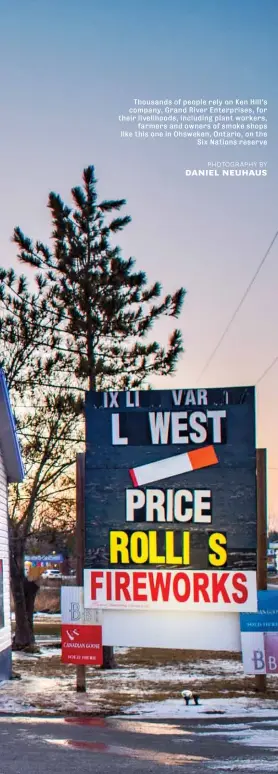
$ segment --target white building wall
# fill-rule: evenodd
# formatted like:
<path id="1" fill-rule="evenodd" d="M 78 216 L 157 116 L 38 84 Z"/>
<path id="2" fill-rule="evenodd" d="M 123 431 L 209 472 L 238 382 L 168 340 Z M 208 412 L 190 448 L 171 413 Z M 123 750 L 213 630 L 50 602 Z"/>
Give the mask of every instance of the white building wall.
<path id="1" fill-rule="evenodd" d="M 0 558 L 3 562 L 3 581 L 4 603 L 4 628 L 0 628 L 0 653 L 11 647 L 11 621 L 10 598 L 10 580 L 9 557 L 9 544 L 8 521 L 7 486 L 7 478 L 2 456 L 1 447 L 0 450 Z"/>

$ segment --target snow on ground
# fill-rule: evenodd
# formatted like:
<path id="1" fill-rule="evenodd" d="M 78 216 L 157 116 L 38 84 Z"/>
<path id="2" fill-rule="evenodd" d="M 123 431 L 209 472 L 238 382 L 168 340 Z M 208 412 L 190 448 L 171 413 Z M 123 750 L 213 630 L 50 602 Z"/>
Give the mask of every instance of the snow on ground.
<path id="1" fill-rule="evenodd" d="M 123 679 L 137 679 L 141 682 L 148 681 L 156 682 L 167 681 L 178 681 L 183 680 L 191 684 L 199 681 L 203 682 L 209 680 L 213 677 L 214 680 L 222 680 L 226 677 L 241 678 L 245 677 L 241 662 L 234 660 L 209 659 L 197 662 L 178 662 L 173 666 L 161 666 L 139 667 L 135 665 L 126 666 L 120 670 Z M 31 658 L 37 658 L 54 655 L 61 656 L 60 640 L 50 635 L 41 635 L 36 638 L 37 645 L 40 647 L 40 652 L 32 655 Z M 115 647 L 114 650 L 115 655 L 124 655 L 133 650 L 127 647 Z M 19 652 L 13 654 L 13 658 L 18 659 L 30 659 L 30 655 Z M 109 672 L 109 679 L 114 680 L 119 680 L 119 669 Z M 51 644 L 51 647 L 47 645 L 48 640 Z"/>
<path id="2" fill-rule="evenodd" d="M 229 729 L 226 725 L 220 730 L 216 731 L 210 727 L 203 732 L 202 736 L 224 736 L 229 737 L 229 741 L 243 744 L 247 746 L 256 747 L 273 748 L 278 750 L 278 733 L 277 729 L 255 729 L 245 725 L 242 728 L 230 726 Z"/>
<path id="3" fill-rule="evenodd" d="M 26 706 L 30 712 L 69 713 L 93 713 L 108 715 L 114 712 L 119 716 L 132 716 L 138 718 L 158 718 L 199 719 L 211 716 L 243 717 L 248 720 L 248 716 L 277 717 L 277 702 L 259 697 L 238 696 L 232 699 L 224 698 L 207 699 L 203 696 L 228 696 L 232 686 L 232 695 L 242 691 L 243 666 L 238 659 L 220 659 L 210 658 L 186 662 L 159 663 L 159 652 L 149 666 L 145 663 L 132 663 L 132 648 L 116 648 L 119 667 L 111 671 L 87 669 L 87 694 L 76 694 L 76 673 L 74 665 L 65 667 L 60 664 L 61 652 L 58 639 L 42 636 L 37 639 L 41 652 L 32 654 L 14 653 L 13 657 L 15 674 L 20 672 L 22 679 L 11 681 L 5 685 L 5 690 L 0 690 L 0 712 L 26 712 Z M 200 696 L 200 706 L 190 704 L 187 708 L 181 696 L 181 691 L 187 688 L 195 689 Z M 238 685 L 235 690 L 234 683 L 236 678 Z M 128 658 L 120 659 L 128 653 Z"/>
<path id="4" fill-rule="evenodd" d="M 0 713 L 27 714 L 81 713 L 99 713 L 100 709 L 100 701 L 103 708 L 105 705 L 103 692 L 99 690 L 95 692 L 91 691 L 86 694 L 80 694 L 75 692 L 75 679 L 69 682 L 63 678 L 49 677 L 29 676 L 20 681 L 15 680 L 0 684 Z"/>
<path id="5" fill-rule="evenodd" d="M 102 685 L 98 683 L 95 688 L 91 683 L 90 688 L 86 694 L 78 694 L 75 690 L 75 675 L 74 671 L 67 677 L 63 676 L 59 677 L 55 676 L 45 677 L 31 674 L 33 656 L 31 657 L 30 674 L 21 680 L 10 681 L 0 685 L 0 712 L 6 712 L 18 714 L 42 712 L 55 713 L 98 713 L 109 714 L 109 706 L 107 690 L 107 681 L 111 679 L 112 673 L 101 673 Z M 248 721 L 249 717 L 270 718 L 277 718 L 277 702 L 269 699 L 241 697 L 240 698 L 203 700 L 199 706 L 192 705 L 186 706 L 182 698 L 170 699 L 152 702 L 142 702 L 123 708 L 117 717 L 132 717 L 132 719 L 173 718 L 180 719 L 204 719 L 211 716 L 227 718 L 242 717 Z M 242 725 L 239 730 L 234 726 L 226 729 L 228 735 L 238 733 L 242 742 L 254 746 L 259 745 L 263 735 L 271 731 L 271 745 L 278 749 L 278 730 L 274 728 L 268 729 L 255 737 Z M 216 736 L 224 731 L 214 725 L 209 732 Z M 130 687 L 126 684 L 121 687 L 123 692 L 128 692 Z M 147 692 L 141 690 L 141 695 L 147 696 Z"/>
<path id="6" fill-rule="evenodd" d="M 34 619 L 36 623 L 41 620 L 46 623 L 61 623 L 61 614 L 59 613 L 49 613 L 35 612 L 34 615 Z M 11 620 L 15 622 L 15 614 L 13 611 L 11 614 Z"/>
<path id="7" fill-rule="evenodd" d="M 31 710 L 29 703 L 24 700 L 24 697 L 17 698 L 17 687 L 14 683 L 8 682 L 1 682 L 0 687 L 0 713 L 23 714 Z"/>
<path id="8" fill-rule="evenodd" d="M 120 675 L 123 681 L 140 681 L 140 683 L 149 682 L 153 683 L 162 682 L 168 683 L 175 682 L 173 683 L 180 682 L 181 690 L 184 686 L 183 683 L 187 685 L 192 683 L 196 684 L 198 681 L 202 683 L 211 679 L 212 675 L 197 671 L 190 673 L 182 664 L 178 667 L 163 666 L 161 667 L 134 667 L 131 665 L 130 667 L 126 667 L 109 672 L 109 680 L 118 682 Z M 223 676 L 219 675 L 213 675 L 215 679 L 223 679 Z"/>
<path id="9" fill-rule="evenodd" d="M 30 662 L 35 661 L 43 657 L 48 657 L 50 658 L 54 656 L 61 655 L 61 651 L 59 647 L 55 647 L 55 645 L 51 640 L 51 647 L 45 644 L 40 647 L 40 652 L 32 654 L 21 652 L 13 652 L 13 663 L 19 663 L 23 661 L 26 662 Z"/>
<path id="10" fill-rule="evenodd" d="M 49 613 L 35 612 L 34 614 L 34 618 L 37 623 L 41 618 L 43 621 L 47 621 L 47 623 L 55 622 L 56 623 L 60 623 L 61 621 L 61 614 L 59 613 Z"/>
<path id="11" fill-rule="evenodd" d="M 277 726 L 278 728 L 278 720 L 274 721 L 276 720 L 265 720 L 264 723 L 265 726 L 269 725 L 273 728 Z"/>
<path id="12" fill-rule="evenodd" d="M 257 771 L 261 774 L 267 772 L 274 772 L 277 774 L 277 761 L 273 759 L 272 760 L 266 759 L 245 759 L 239 758 L 241 759 L 225 760 L 227 761 L 219 760 L 215 760 L 212 762 L 207 764 L 207 768 L 212 769 L 215 771 L 226 771 L 230 772 L 235 771 L 235 772 L 246 771 L 255 772 Z"/>
<path id="13" fill-rule="evenodd" d="M 121 646 L 120 647 L 114 646 L 114 654 L 124 655 L 125 654 L 130 650 L 130 648 Z"/>
<path id="14" fill-rule="evenodd" d="M 203 700 L 199 706 L 192 705 L 186 706 L 183 700 L 177 699 L 167 699 L 163 701 L 149 702 L 140 703 L 133 705 L 126 709 L 125 714 L 140 718 L 184 718 L 188 719 L 199 718 L 206 718 L 210 715 L 223 715 L 231 717 L 271 717 L 273 716 L 277 718 L 277 701 L 268 699 L 240 697 L 239 698 Z"/>

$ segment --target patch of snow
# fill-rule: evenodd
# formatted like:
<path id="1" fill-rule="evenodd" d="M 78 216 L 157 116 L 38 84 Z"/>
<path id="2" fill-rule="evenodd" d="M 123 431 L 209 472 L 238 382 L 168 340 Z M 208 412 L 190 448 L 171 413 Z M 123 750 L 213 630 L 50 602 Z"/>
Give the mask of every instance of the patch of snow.
<path id="1" fill-rule="evenodd" d="M 233 723 L 229 724 L 225 722 L 223 723 L 217 723 L 208 725 L 204 725 L 198 724 L 198 730 L 202 730 L 203 729 L 206 731 L 210 730 L 214 731 L 216 729 L 222 730 L 224 734 L 227 730 L 249 730 L 250 726 L 248 723 L 248 725 L 244 723 Z M 274 721 L 269 721 L 267 722 L 271 723 Z"/>
<path id="2" fill-rule="evenodd" d="M 248 770 L 252 772 L 257 771 L 261 774 L 268 771 L 277 773 L 277 761 L 274 759 L 244 759 L 246 760 L 240 759 L 227 760 L 225 761 L 219 760 L 215 760 L 212 762 L 207 764 L 207 767 L 216 771 L 233 771 L 237 772 L 242 771 L 248 771 Z"/>
<path id="3" fill-rule="evenodd" d="M 17 651 L 12 653 L 12 658 L 13 662 L 30 661 L 36 661 L 43 657 L 46 658 L 50 658 L 54 656 L 61 656 L 61 651 L 60 647 L 53 647 L 41 646 L 39 653 L 26 653 L 23 651 Z"/>
<path id="4" fill-rule="evenodd" d="M 273 729 L 252 729 L 246 736 L 244 731 L 241 737 L 241 732 L 236 732 L 236 737 L 233 741 L 239 742 L 247 746 L 256 747 L 261 747 L 269 749 L 274 749 L 278 750 L 278 731 Z"/>
<path id="5" fill-rule="evenodd" d="M 277 718 L 277 702 L 273 700 L 243 697 L 226 699 L 203 700 L 199 706 L 191 705 L 187 707 L 183 701 L 179 699 L 167 699 L 163 701 L 140 703 L 133 705 L 126 709 L 125 715 L 142 718 L 143 716 L 149 718 L 155 717 L 168 718 L 172 717 L 177 718 L 189 719 L 200 718 L 206 718 L 212 715 L 225 715 L 231 717 L 271 717 L 273 716 Z"/>
<path id="6" fill-rule="evenodd" d="M 229 727 L 228 729 L 225 724 L 220 732 L 208 729 L 203 733 L 203 736 L 214 736 L 218 735 L 223 736 L 229 736 L 231 742 L 238 743 L 248 746 L 270 748 L 278 749 L 278 731 L 273 729 L 252 729 L 248 726 L 243 729 Z M 248 735 L 246 732 L 248 729 Z"/>
<path id="7" fill-rule="evenodd" d="M 99 712 L 101 707 L 104 714 L 109 712 L 109 701 L 107 697 L 107 688 L 103 689 L 90 687 L 85 695 L 77 693 L 75 689 L 76 683 L 75 671 L 73 667 L 72 673 L 67 675 L 46 677 L 37 676 L 32 674 L 32 668 L 30 674 L 19 680 L 13 680 L 0 685 L 0 713 L 4 712 L 16 714 L 53 714 L 57 712 L 62 713 L 90 713 Z"/>
<path id="8" fill-rule="evenodd" d="M 141 683 L 145 681 L 170 683 L 168 681 L 179 681 L 182 689 L 184 683 L 194 680 L 194 676 L 190 679 L 187 675 L 185 676 L 178 669 L 170 667 L 151 667 L 149 668 L 145 667 L 141 668 L 128 665 L 107 673 L 109 680 L 120 680 L 137 681 Z"/>
<path id="9" fill-rule="evenodd" d="M 114 654 L 123 655 L 124 655 L 130 651 L 132 649 L 128 647 L 119 646 L 120 647 L 115 646 L 117 647 L 114 647 Z"/>
<path id="10" fill-rule="evenodd" d="M 203 673 L 207 674 L 208 672 L 216 677 L 218 676 L 222 677 L 223 673 L 228 674 L 239 674 L 244 676 L 243 667 L 242 662 L 238 660 L 232 659 L 214 659 L 212 658 L 207 660 L 202 660 L 195 662 L 182 663 L 183 668 L 190 670 L 191 669 L 198 673 Z"/>
<path id="11" fill-rule="evenodd" d="M 21 715 L 27 713 L 36 712 L 36 708 L 31 706 L 27 703 L 23 701 L 21 702 L 15 700 L 15 699 L 4 697 L 4 701 L 0 695 L 0 712 L 3 713 L 19 714 Z"/>
<path id="12" fill-rule="evenodd" d="M 8 682 L 2 682 L 0 685 L 0 712 L 8 713 L 19 714 L 32 711 L 31 705 L 23 698 L 18 697 L 17 685 L 14 684 L 18 681 L 10 681 Z"/>
<path id="13" fill-rule="evenodd" d="M 263 720 L 265 726 L 270 725 L 273 729 L 276 726 L 278 726 L 278 720 L 265 720 L 264 722 Z"/>
<path id="14" fill-rule="evenodd" d="M 43 645 L 40 649 L 40 653 L 38 655 L 39 657 L 50 658 L 54 656 L 62 657 L 61 656 L 61 648 L 59 647 L 43 647 Z"/>
<path id="15" fill-rule="evenodd" d="M 39 619 L 46 620 L 49 622 L 55 621 L 56 622 L 60 622 L 61 620 L 61 614 L 59 613 L 49 613 L 35 612 L 34 615 L 34 620 L 35 618 L 37 622 Z"/>
<path id="16" fill-rule="evenodd" d="M 168 665 L 162 666 L 139 667 L 136 665 L 129 664 L 120 668 L 109 672 L 109 680 L 118 680 L 120 676 L 122 680 L 145 682 L 149 681 L 160 683 L 178 682 L 182 689 L 186 689 L 190 684 L 190 690 L 197 682 L 199 686 L 205 682 L 211 680 L 212 677 L 217 680 L 224 680 L 230 677 L 244 677 L 243 671 L 236 674 L 233 665 L 231 661 L 230 673 L 227 670 L 225 674 L 215 674 L 212 667 L 211 674 L 204 664 L 202 669 L 199 670 L 199 665 L 194 664 L 194 669 L 190 670 L 190 666 L 182 663 L 178 665 L 172 666 Z"/>

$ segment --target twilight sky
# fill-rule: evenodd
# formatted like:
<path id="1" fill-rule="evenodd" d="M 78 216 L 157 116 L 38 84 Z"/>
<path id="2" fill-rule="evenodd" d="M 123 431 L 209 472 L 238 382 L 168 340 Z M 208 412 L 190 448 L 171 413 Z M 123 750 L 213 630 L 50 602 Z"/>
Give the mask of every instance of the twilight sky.
<path id="1" fill-rule="evenodd" d="M 0 0 L 1 118 L 2 152 L 0 156 L 0 264 L 16 266 L 16 252 L 9 239 L 16 224 L 28 235 L 45 240 L 49 238 L 49 219 L 46 204 L 49 190 L 55 190 L 69 201 L 69 189 L 80 182 L 83 167 L 95 163 L 100 198 L 126 198 L 132 222 L 118 240 L 124 255 L 135 255 L 139 269 L 146 269 L 150 282 L 159 278 L 168 292 L 183 284 L 188 292 L 180 324 L 183 330 L 186 350 L 175 377 L 168 384 L 162 379 L 156 386 L 193 386 L 233 312 L 278 227 L 277 204 L 278 163 L 275 142 L 278 120 L 276 76 L 278 65 L 277 57 L 278 5 L 272 0 L 171 0 L 106 0 L 102 3 L 92 0 Z M 200 148 L 183 139 L 122 140 L 118 115 L 127 112 L 134 99 L 177 99 L 264 98 L 269 100 L 269 143 L 267 149 Z M 225 340 L 203 376 L 201 386 L 255 384 L 278 353 L 277 240 L 263 268 Z M 278 362 L 257 387 L 257 445 L 268 447 L 269 481 L 269 513 L 278 516 L 278 418 L 276 406 Z M 185 178 L 184 168 L 204 168 L 209 160 L 267 160 L 269 172 L 265 179 L 213 178 Z M 164 340 L 171 326 L 160 324 L 155 334 Z"/>

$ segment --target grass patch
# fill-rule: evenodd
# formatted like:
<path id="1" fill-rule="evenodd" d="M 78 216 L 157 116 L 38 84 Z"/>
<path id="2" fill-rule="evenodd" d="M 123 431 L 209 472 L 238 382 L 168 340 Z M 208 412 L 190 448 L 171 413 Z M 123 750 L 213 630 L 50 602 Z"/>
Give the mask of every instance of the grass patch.
<path id="1" fill-rule="evenodd" d="M 60 613 L 60 589 L 44 588 L 39 590 L 35 600 L 35 612 Z"/>
<path id="2" fill-rule="evenodd" d="M 127 665 L 131 663 L 137 667 L 143 667 L 154 668 L 166 665 L 173 666 L 190 662 L 195 662 L 209 660 L 224 660 L 241 661 L 241 654 L 230 652 L 217 652 L 197 650 L 190 650 L 158 648 L 154 649 L 150 648 L 131 648 L 126 653 L 120 654 L 117 658 L 123 665 Z"/>
<path id="3" fill-rule="evenodd" d="M 36 596 L 35 603 L 35 612 L 60 613 L 61 609 L 60 602 L 60 588 L 54 588 L 40 588 Z M 14 602 L 11 594 L 11 611 L 14 612 Z"/>

